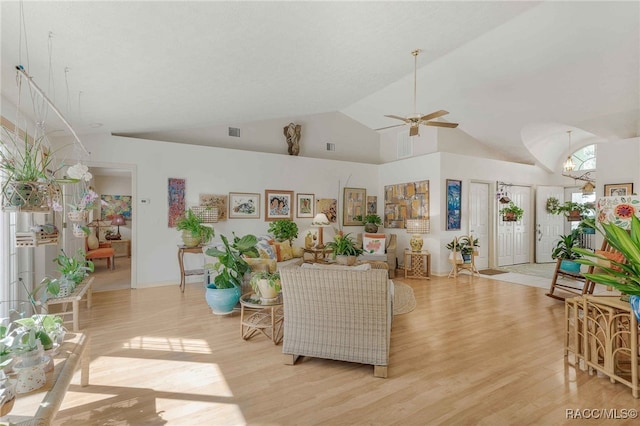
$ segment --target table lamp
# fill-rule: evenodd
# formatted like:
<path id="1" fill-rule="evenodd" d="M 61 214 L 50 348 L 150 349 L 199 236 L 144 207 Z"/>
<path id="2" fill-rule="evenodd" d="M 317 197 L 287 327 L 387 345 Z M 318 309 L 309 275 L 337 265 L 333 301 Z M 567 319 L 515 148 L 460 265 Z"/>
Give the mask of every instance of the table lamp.
<path id="1" fill-rule="evenodd" d="M 409 219 L 406 223 L 406 230 L 408 234 L 413 234 L 410 240 L 410 245 L 413 252 L 417 252 L 421 251 L 423 244 L 423 239 L 421 234 L 425 234 L 429 233 L 430 228 L 430 224 L 428 219 Z"/>
<path id="2" fill-rule="evenodd" d="M 119 226 L 122 225 L 126 225 L 126 222 L 124 216 L 120 214 L 113 216 L 111 223 L 112 226 L 117 226 L 117 232 L 114 239 L 119 240 L 121 239 L 121 236 L 119 232 Z"/>
<path id="3" fill-rule="evenodd" d="M 323 228 L 330 226 L 330 221 L 324 213 L 318 213 L 311 222 L 311 226 L 318 228 L 318 242 L 317 247 L 322 249 L 323 245 Z"/>

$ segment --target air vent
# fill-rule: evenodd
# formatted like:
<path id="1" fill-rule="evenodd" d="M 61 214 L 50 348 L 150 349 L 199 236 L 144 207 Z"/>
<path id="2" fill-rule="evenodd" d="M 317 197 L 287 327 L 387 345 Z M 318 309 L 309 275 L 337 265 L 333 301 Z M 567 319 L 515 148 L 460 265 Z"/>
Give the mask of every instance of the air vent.
<path id="1" fill-rule="evenodd" d="M 331 151 L 335 152 L 335 144 L 333 143 L 326 143 L 326 149 L 327 151 Z"/>
<path id="2" fill-rule="evenodd" d="M 397 138 L 397 159 L 405 158 L 413 156 L 413 146 L 412 141 L 409 135 L 409 131 L 405 132 L 398 133 Z"/>
<path id="3" fill-rule="evenodd" d="M 229 127 L 228 130 L 228 132 L 229 136 L 234 137 L 240 137 L 240 128 Z"/>

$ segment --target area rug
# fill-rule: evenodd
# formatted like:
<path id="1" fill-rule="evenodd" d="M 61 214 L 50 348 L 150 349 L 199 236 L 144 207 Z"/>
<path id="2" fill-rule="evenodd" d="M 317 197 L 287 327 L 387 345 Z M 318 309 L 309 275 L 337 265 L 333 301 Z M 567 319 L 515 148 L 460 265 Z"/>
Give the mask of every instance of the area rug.
<path id="1" fill-rule="evenodd" d="M 495 269 L 484 269 L 484 270 L 477 271 L 480 273 L 478 274 L 487 275 L 495 275 L 507 273 L 508 271 L 499 270 Z"/>
<path id="2" fill-rule="evenodd" d="M 394 291 L 393 314 L 396 315 L 405 314 L 410 312 L 414 310 L 416 306 L 416 301 L 414 296 L 413 289 L 409 285 L 402 283 L 398 282 L 394 282 Z"/>

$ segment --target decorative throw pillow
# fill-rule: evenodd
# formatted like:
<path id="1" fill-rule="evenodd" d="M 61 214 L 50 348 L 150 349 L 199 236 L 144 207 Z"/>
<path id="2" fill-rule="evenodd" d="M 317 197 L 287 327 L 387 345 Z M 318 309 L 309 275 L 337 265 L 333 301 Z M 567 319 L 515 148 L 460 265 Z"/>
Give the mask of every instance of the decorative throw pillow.
<path id="1" fill-rule="evenodd" d="M 596 250 L 595 253 L 596 254 L 607 258 L 609 260 L 597 259 L 597 263 L 603 266 L 608 267 L 614 270 L 618 271 L 622 271 L 622 268 L 611 263 L 611 261 L 621 263 L 625 263 L 625 258 L 623 254 L 617 251 L 610 251 Z"/>
<path id="2" fill-rule="evenodd" d="M 295 258 L 302 258 L 304 254 L 304 248 L 302 247 L 292 247 L 292 251 L 294 259 Z"/>
<path id="3" fill-rule="evenodd" d="M 306 269 L 317 269 L 340 270 L 366 271 L 371 270 L 371 265 L 368 263 L 364 263 L 356 266 L 352 266 L 333 264 L 306 263 L 301 264 L 301 268 Z"/>
<path id="4" fill-rule="evenodd" d="M 265 265 L 270 273 L 275 273 L 277 269 L 276 259 L 247 258 L 243 259 L 248 263 L 250 267 L 252 272 L 258 271 L 262 269 Z"/>
<path id="5" fill-rule="evenodd" d="M 277 254 L 275 248 L 269 244 L 267 240 L 259 240 L 256 245 L 260 258 L 277 260 Z"/>
<path id="6" fill-rule="evenodd" d="M 284 241 L 282 242 L 276 242 L 275 246 L 279 246 L 279 257 L 278 262 L 289 260 L 293 258 L 293 253 L 292 248 L 289 242 L 290 241 Z"/>
<path id="7" fill-rule="evenodd" d="M 380 254 L 384 255 L 386 250 L 385 249 L 385 242 L 386 238 L 385 234 L 371 234 L 365 233 L 363 236 L 363 249 L 365 253 L 372 254 Z"/>

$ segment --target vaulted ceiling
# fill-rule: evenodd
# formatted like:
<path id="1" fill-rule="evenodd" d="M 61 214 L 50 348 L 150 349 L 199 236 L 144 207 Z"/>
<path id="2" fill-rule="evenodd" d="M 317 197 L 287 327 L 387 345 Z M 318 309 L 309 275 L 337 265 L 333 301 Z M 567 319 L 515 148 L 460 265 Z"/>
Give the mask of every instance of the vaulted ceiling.
<path id="1" fill-rule="evenodd" d="M 101 132 L 120 133 L 176 131 L 338 111 L 372 129 L 398 124 L 384 114 L 405 115 L 447 109 L 447 120 L 460 123 L 459 129 L 517 161 L 539 164 L 552 171 L 567 154 L 566 130 L 573 129 L 574 148 L 588 143 L 636 137 L 640 134 L 640 6 L 638 2 L 235 2 L 180 1 L 24 2 L 2 1 L 2 105 L 18 104 L 14 67 L 20 63 L 61 108 L 79 133 Z M 413 58 L 409 53 L 418 47 L 424 51 L 418 58 L 417 107 L 413 112 Z"/>

